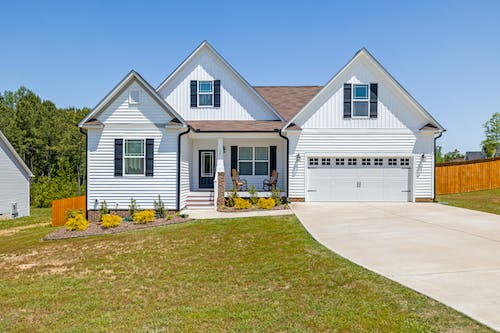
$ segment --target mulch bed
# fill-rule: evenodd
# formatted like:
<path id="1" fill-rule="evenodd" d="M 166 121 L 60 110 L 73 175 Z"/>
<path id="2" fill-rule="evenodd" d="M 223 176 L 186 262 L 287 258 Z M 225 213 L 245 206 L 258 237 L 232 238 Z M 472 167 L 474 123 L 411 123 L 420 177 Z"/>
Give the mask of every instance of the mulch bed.
<path id="1" fill-rule="evenodd" d="M 194 219 L 188 218 L 184 218 L 179 216 L 175 216 L 169 220 L 165 219 L 156 219 L 155 221 L 144 224 L 136 224 L 131 221 L 129 222 L 122 222 L 119 226 L 112 228 L 102 228 L 100 223 L 89 223 L 87 230 L 81 231 L 70 231 L 63 227 L 52 232 L 43 238 L 43 240 L 58 240 L 63 239 L 85 237 L 97 235 L 102 235 L 119 233 L 133 230 L 150 228 L 167 225 L 183 223 Z"/>
<path id="2" fill-rule="evenodd" d="M 254 207 L 246 209 L 238 209 L 234 207 L 228 207 L 226 206 L 218 207 L 218 211 L 221 212 L 240 212 L 259 211 L 279 210 L 288 210 L 290 206 L 286 205 L 279 205 L 269 209 L 265 209 L 258 207 Z"/>

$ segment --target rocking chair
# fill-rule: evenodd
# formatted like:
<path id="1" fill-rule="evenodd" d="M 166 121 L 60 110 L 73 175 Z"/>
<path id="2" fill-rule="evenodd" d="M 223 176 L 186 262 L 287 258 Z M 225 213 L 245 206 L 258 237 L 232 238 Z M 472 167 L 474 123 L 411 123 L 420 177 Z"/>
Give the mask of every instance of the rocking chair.
<path id="1" fill-rule="evenodd" d="M 269 178 L 264 180 L 263 183 L 263 187 L 265 191 L 269 191 L 275 188 L 276 188 L 279 174 L 276 170 L 272 170 L 271 175 Z"/>
<path id="2" fill-rule="evenodd" d="M 247 182 L 245 179 L 241 179 L 240 180 L 239 175 L 236 169 L 232 169 L 231 172 L 231 177 L 233 182 L 233 186 L 236 191 L 246 190 L 247 188 Z"/>

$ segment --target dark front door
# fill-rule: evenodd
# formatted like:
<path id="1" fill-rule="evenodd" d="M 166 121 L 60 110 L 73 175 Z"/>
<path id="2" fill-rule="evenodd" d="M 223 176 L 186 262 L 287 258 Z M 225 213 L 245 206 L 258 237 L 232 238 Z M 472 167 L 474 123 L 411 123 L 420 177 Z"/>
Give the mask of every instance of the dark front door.
<path id="1" fill-rule="evenodd" d="M 214 188 L 215 163 L 215 150 L 199 150 L 199 188 Z"/>

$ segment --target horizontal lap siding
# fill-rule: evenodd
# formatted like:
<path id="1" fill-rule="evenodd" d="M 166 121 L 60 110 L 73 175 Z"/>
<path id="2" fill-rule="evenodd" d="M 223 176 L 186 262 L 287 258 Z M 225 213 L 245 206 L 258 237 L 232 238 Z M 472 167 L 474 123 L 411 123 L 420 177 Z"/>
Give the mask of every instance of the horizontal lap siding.
<path id="1" fill-rule="evenodd" d="M 19 217 L 28 216 L 30 212 L 30 194 L 29 177 L 26 176 L 24 170 L 19 167 L 14 157 L 7 147 L 0 141 L 0 213 L 4 214 L 0 215 L 0 219 L 5 218 L 10 218 L 12 211 L 12 204 L 17 202 Z"/>

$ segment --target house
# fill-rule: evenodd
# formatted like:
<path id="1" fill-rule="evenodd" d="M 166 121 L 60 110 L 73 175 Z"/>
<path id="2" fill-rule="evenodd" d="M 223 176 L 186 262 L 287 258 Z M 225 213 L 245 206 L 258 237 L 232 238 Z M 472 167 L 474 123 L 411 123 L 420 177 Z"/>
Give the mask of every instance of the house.
<path id="1" fill-rule="evenodd" d="M 6 219 L 26 216 L 30 216 L 30 182 L 33 175 L 29 169 L 2 132 L 0 130 L 0 219 Z"/>
<path id="2" fill-rule="evenodd" d="M 486 158 L 485 154 L 481 151 L 469 151 L 465 153 L 465 161 L 469 161 L 482 159 Z"/>
<path id="3" fill-rule="evenodd" d="M 237 170 L 240 177 L 261 191 L 260 195 L 270 195 L 262 189 L 263 180 L 275 169 L 278 173 L 278 187 L 290 201 L 428 201 L 434 198 L 434 140 L 445 130 L 380 64 L 365 48 L 361 50 L 324 86 L 277 86 L 255 87 L 248 83 L 206 40 L 155 89 L 136 72 L 132 71 L 78 124 L 87 132 L 87 197 L 90 216 L 105 199 L 109 207 L 121 211 L 127 209 L 132 196 L 142 208 L 151 207 L 160 194 L 168 209 L 180 210 L 186 207 L 211 206 L 222 201 L 232 187 L 231 169 Z"/>

